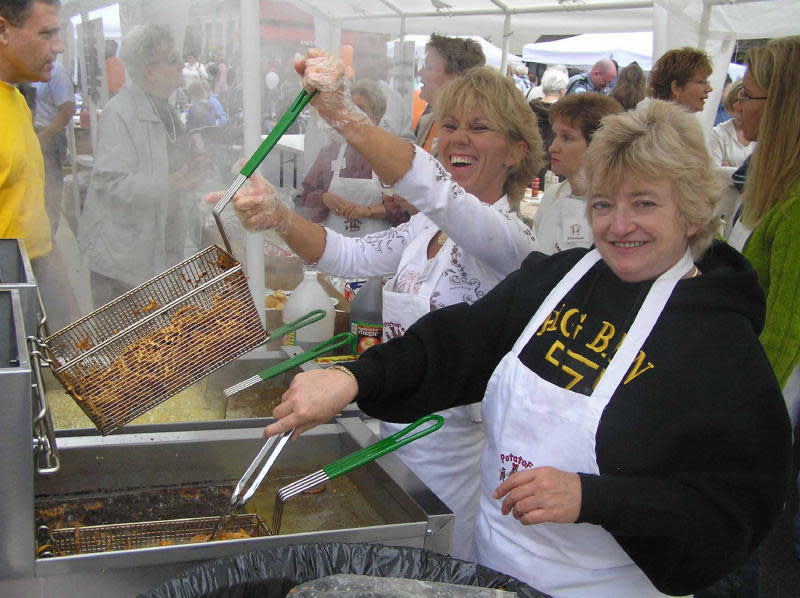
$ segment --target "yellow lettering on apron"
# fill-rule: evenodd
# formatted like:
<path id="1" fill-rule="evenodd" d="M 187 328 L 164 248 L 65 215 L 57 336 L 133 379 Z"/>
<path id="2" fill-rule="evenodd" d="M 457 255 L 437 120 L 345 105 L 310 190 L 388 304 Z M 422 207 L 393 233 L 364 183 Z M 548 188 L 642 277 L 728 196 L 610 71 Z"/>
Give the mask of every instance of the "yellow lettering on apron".
<path id="1" fill-rule="evenodd" d="M 563 303 L 561 308 L 553 311 L 542 324 L 538 332 L 537 331 L 537 336 L 541 335 L 545 332 L 551 332 L 556 331 L 557 327 L 557 323 L 560 316 L 561 310 L 563 307 Z"/>
<path id="2" fill-rule="evenodd" d="M 562 370 L 567 373 L 573 376 L 573 380 L 567 384 L 564 388 L 568 390 L 570 389 L 581 380 L 582 380 L 584 376 L 578 373 L 570 368 L 566 366 L 562 366 Z"/>
<path id="3" fill-rule="evenodd" d="M 604 321 L 603 323 L 603 327 L 592 342 L 585 345 L 588 349 L 601 353 L 607 349 L 612 338 L 614 337 L 616 329 L 610 322 Z"/>
<path id="4" fill-rule="evenodd" d="M 602 368 L 599 373 L 595 379 L 593 384 L 592 387 L 592 391 L 594 391 L 602 378 L 606 371 L 606 368 Z"/>
<path id="5" fill-rule="evenodd" d="M 581 324 L 577 324 L 571 335 L 568 330 L 568 322 L 573 315 L 581 313 L 577 308 L 572 308 L 565 313 L 561 321 L 560 328 L 564 337 L 575 339 L 582 328 Z M 581 323 L 585 321 L 586 317 L 586 314 L 581 314 L 579 319 Z"/>
<path id="6" fill-rule="evenodd" d="M 548 351 L 545 356 L 545 361 L 549 362 L 557 367 L 560 367 L 560 362 L 557 361 L 553 355 L 556 350 L 563 350 L 565 346 L 561 341 L 555 341 L 551 347 Z"/>
<path id="7" fill-rule="evenodd" d="M 654 368 L 654 364 L 651 362 L 647 362 L 647 365 L 642 368 L 642 365 L 646 357 L 644 351 L 640 350 L 639 353 L 623 383 L 626 384 L 650 369 Z"/>
<path id="8" fill-rule="evenodd" d="M 600 365 L 583 356 L 570 350 L 567 350 L 567 355 L 572 358 L 589 367 L 596 370 Z"/>

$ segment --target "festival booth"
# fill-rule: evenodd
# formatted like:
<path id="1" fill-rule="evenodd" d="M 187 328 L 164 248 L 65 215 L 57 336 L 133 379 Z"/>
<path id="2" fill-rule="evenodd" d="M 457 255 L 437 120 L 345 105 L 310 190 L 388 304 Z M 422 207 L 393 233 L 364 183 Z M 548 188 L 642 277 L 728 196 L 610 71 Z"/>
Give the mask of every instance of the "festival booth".
<path id="1" fill-rule="evenodd" d="M 0 540 L 0 596 L 86 596 L 135 595 L 198 564 L 250 550 L 335 542 L 380 544 L 447 554 L 452 542 L 453 513 L 394 455 L 361 470 L 364 476 L 351 478 L 363 501 L 350 509 L 357 514 L 374 511 L 375 518 L 277 534 L 236 538 L 217 543 L 136 545 L 148 530 L 128 524 L 157 521 L 170 497 L 180 508 L 165 517 L 172 521 L 207 517 L 210 504 L 215 522 L 238 476 L 263 443 L 262 430 L 269 416 L 243 415 L 233 402 L 219 401 L 219 412 L 197 416 L 194 394 L 185 400 L 186 412 L 172 408 L 180 398 L 168 396 L 171 419 L 154 419 L 102 433 L 90 426 L 64 426 L 59 412 L 51 415 L 55 390 L 42 381 L 30 312 L 37 310 L 25 247 L 15 244 L 5 248 L 20 277 L 0 292 L 0 350 L 10 367 L 0 367 L 9 408 L 3 423 L 4 480 L 9 491 L 0 494 L 0 523 L 7 532 Z M 410 105 L 416 43 L 410 35 L 427 37 L 432 32 L 486 38 L 490 63 L 504 70 L 512 55 L 544 34 L 625 33 L 652 31 L 651 56 L 657 56 L 670 48 L 689 45 L 705 49 L 714 59 L 713 87 L 719 91 L 736 40 L 796 34 L 800 16 L 798 0 L 691 0 L 421 0 L 291 1 L 119 0 L 119 33 L 122 38 L 137 24 L 162 24 L 172 28 L 178 52 L 194 47 L 183 39 L 194 39 L 203 53 L 223 47 L 241 85 L 236 107 L 241 136 L 229 150 L 244 158 L 254 154 L 268 129 L 262 119 L 265 66 L 277 57 L 264 54 L 266 32 L 284 33 L 298 51 L 313 46 L 334 52 L 361 34 L 378 34 L 381 44 L 395 39 L 393 83 Z M 105 320 L 111 339 L 93 344 L 88 335 L 63 341 L 61 349 L 82 353 L 69 362 L 91 353 L 104 368 L 111 360 L 109 347 L 117 334 L 154 321 L 185 299 L 210 297 L 205 285 L 240 281 L 248 300 L 253 297 L 255 320 L 272 330 L 265 307 L 265 288 L 281 289 L 281 264 L 290 263 L 301 280 L 303 264 L 296 256 L 265 257 L 265 234 L 244 233 L 231 253 L 238 260 L 210 259 L 197 272 L 165 272 L 153 281 L 186 294 L 174 299 L 133 303 L 131 292 L 106 305 L 119 308 Z M 375 438 L 356 413 L 348 412 L 287 447 L 284 460 L 298 476 L 373 443 Z M 238 356 L 235 362 L 198 378 L 197 398 L 227 399 L 226 392 L 267 365 L 282 366 L 299 348 L 270 345 Z M 80 16 L 79 25 L 86 25 L 109 0 L 65 0 L 62 11 L 64 30 L 85 78 L 93 60 L 102 61 L 103 23 L 78 36 L 69 32 L 73 17 Z M 91 537 L 92 521 L 107 511 L 119 516 L 125 535 L 118 549 L 107 551 L 108 529 Z M 137 504 L 146 510 L 147 519 L 133 518 L 118 498 L 133 489 L 147 489 Z M 65 538 L 39 527 L 41 515 L 55 519 L 78 516 Z M 324 502 L 333 516 L 344 511 L 346 492 L 307 496 Z M 293 100 L 301 85 L 290 73 L 292 54 L 279 57 Z M 277 149 L 262 163 L 262 172 L 275 183 L 279 159 Z M 292 370 L 281 369 L 280 382 L 288 384 L 294 372 L 323 365 L 293 362 Z M 225 170 L 215 188 L 225 189 L 237 176 Z M 705 106 L 710 124 L 720 91 Z M 52 458 L 44 467 L 33 458 L 43 454 Z M 162 382 L 156 374 L 144 371 L 154 385 Z M 31 401 L 36 405 L 32 440 Z M 209 501 L 209 482 L 219 489 Z M 0 260 L 6 286 L 9 268 Z M 292 101 L 277 107 L 278 114 L 288 110 Z M 88 316 L 63 330 L 78 329 Z M 319 148 L 305 142 L 305 154 Z M 186 502 L 199 509 L 187 515 Z M 91 129 L 97 129 L 93 105 Z M 206 42 L 221 39 L 219 48 Z M 191 200 L 202 203 L 200 191 Z"/>

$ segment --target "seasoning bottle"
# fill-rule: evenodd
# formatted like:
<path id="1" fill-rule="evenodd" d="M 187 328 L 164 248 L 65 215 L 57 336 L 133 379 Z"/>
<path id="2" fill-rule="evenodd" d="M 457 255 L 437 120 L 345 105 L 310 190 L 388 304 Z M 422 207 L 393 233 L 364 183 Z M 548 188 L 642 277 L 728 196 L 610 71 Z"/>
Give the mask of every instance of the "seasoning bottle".
<path id="1" fill-rule="evenodd" d="M 382 289 L 381 278 L 368 278 L 355 295 L 350 307 L 351 332 L 357 336 L 356 347 L 356 353 L 361 354 L 371 346 L 381 343 L 383 330 L 382 315 Z"/>
<path id="2" fill-rule="evenodd" d="M 319 282 L 317 271 L 305 271 L 303 280 L 290 295 L 282 311 L 282 318 L 284 323 L 289 323 L 314 310 L 321 309 L 325 311 L 325 317 L 290 334 L 285 337 L 284 344 L 292 345 L 297 344 L 317 344 L 332 337 L 334 332 L 335 311 L 328 294 Z"/>

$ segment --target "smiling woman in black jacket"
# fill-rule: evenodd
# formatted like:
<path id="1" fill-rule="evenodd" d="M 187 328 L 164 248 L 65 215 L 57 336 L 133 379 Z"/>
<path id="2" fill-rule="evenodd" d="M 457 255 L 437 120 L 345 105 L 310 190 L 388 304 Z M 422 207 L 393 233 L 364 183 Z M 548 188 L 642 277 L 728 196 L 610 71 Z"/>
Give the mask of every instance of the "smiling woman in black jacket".
<path id="1" fill-rule="evenodd" d="M 782 509 L 788 481 L 790 429 L 780 390 L 757 338 L 764 321 L 764 297 L 748 264 L 738 253 L 711 240 L 717 225 L 713 213 L 718 194 L 701 131 L 691 115 L 669 103 L 654 101 L 641 109 L 605 118 L 586 155 L 588 213 L 597 249 L 573 249 L 551 257 L 531 253 L 521 267 L 474 305 L 459 304 L 433 312 L 411 327 L 404 337 L 368 351 L 345 371 L 323 371 L 297 375 L 274 414 L 280 420 L 266 429 L 267 436 L 296 427 L 299 433 L 329 418 L 354 397 L 366 414 L 385 419 L 407 422 L 427 413 L 482 399 L 487 438 L 481 462 L 481 504 L 475 529 L 479 563 L 515 576 L 552 595 L 576 597 L 684 595 L 704 588 L 734 569 L 754 551 Z"/>

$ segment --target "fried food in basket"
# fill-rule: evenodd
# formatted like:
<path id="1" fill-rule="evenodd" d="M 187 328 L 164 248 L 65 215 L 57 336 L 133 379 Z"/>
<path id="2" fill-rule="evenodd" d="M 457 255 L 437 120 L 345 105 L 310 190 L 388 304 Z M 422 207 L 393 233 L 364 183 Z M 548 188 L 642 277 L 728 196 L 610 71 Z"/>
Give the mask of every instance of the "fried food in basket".
<path id="1" fill-rule="evenodd" d="M 235 298 L 224 298 L 214 295 L 210 309 L 194 305 L 183 305 L 173 313 L 167 324 L 124 347 L 120 355 L 104 368 L 94 367 L 84 368 L 76 375 L 66 376 L 63 382 L 68 393 L 91 414 L 102 417 L 102 410 L 112 403 L 121 408 L 127 407 L 131 410 L 150 403 L 151 398 L 179 388 L 181 382 L 193 375 L 193 368 L 206 364 L 250 333 L 246 319 L 242 317 L 247 305 L 245 301 Z"/>
<path id="2" fill-rule="evenodd" d="M 230 540 L 235 539 L 247 539 L 253 537 L 242 528 L 237 531 L 223 531 L 218 534 L 214 541 Z M 209 541 L 210 535 L 212 534 L 199 534 L 193 537 L 188 541 L 191 543 L 200 543 Z"/>

